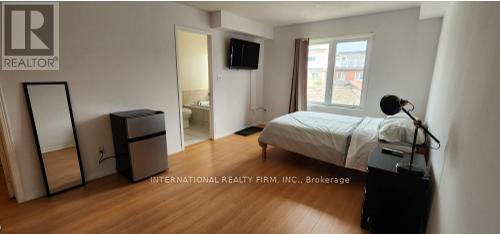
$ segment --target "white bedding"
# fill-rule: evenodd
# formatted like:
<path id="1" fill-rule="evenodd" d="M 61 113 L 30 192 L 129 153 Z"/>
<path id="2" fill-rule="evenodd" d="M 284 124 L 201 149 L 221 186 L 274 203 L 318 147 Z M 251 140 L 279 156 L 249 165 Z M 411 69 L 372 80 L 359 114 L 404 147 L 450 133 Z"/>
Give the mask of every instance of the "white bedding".
<path id="1" fill-rule="evenodd" d="M 259 138 L 260 142 L 277 146 L 286 150 L 298 153 L 313 158 L 340 166 L 344 166 L 348 141 L 353 131 L 362 121 L 362 118 L 349 116 L 315 112 L 297 112 L 279 117 L 271 121 L 262 132 Z"/>
<path id="2" fill-rule="evenodd" d="M 259 142 L 272 145 L 316 159 L 337 165 L 363 171 L 367 170 L 368 157 L 373 149 L 377 148 L 378 142 L 378 127 L 382 120 L 381 118 L 372 118 L 368 117 L 364 118 L 315 112 L 297 112 L 279 117 L 271 121 L 262 132 L 259 138 Z"/>
<path id="3" fill-rule="evenodd" d="M 367 117 L 363 119 L 363 120 L 353 132 L 350 143 L 347 156 L 346 161 L 345 167 L 363 171 L 367 170 L 368 157 L 373 150 L 379 145 L 378 136 L 379 131 L 379 126 L 383 119 Z"/>

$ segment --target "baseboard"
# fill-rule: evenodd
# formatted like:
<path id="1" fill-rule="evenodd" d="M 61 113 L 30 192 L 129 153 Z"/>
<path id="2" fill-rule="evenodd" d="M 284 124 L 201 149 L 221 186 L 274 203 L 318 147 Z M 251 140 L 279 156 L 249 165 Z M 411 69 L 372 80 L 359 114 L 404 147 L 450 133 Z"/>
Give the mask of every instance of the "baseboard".
<path id="1" fill-rule="evenodd" d="M 46 196 L 46 193 L 45 188 L 41 188 L 34 190 L 29 192 L 29 193 L 24 192 L 24 195 L 21 197 L 16 197 L 16 199 L 18 203 L 22 203 L 30 201 L 38 198 Z"/>
<path id="2" fill-rule="evenodd" d="M 259 123 L 253 126 L 264 128 L 266 127 L 266 123 Z"/>
<path id="3" fill-rule="evenodd" d="M 28 193 L 25 192 L 23 197 L 16 197 L 16 199 L 18 203 L 22 203 L 26 202 L 42 197 L 46 196 L 46 192 L 44 187 L 31 191 Z M 96 173 L 89 173 L 86 177 L 86 182 L 89 182 L 106 176 L 111 175 L 116 173 L 116 169 L 112 171 L 100 171 Z"/>
<path id="4" fill-rule="evenodd" d="M 63 144 L 50 146 L 45 147 L 44 146 L 42 150 L 41 148 L 42 153 L 46 153 L 51 152 L 68 148 L 72 147 L 76 147 L 75 146 L 74 142 L 68 142 Z"/>
<path id="5" fill-rule="evenodd" d="M 114 174 L 117 172 L 115 168 L 111 169 L 113 170 L 107 171 L 109 170 L 103 171 L 105 170 L 99 171 L 95 171 L 91 173 L 85 174 L 86 183 L 87 182 L 89 182 L 107 176 Z"/>

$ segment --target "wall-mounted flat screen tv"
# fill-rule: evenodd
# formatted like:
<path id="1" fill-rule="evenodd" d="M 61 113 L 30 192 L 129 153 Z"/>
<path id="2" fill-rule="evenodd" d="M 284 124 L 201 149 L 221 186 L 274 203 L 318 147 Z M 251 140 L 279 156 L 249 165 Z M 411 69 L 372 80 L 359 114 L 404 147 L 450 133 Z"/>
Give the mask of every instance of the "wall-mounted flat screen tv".
<path id="1" fill-rule="evenodd" d="M 229 69 L 248 69 L 253 70 L 258 69 L 259 53 L 260 48 L 260 44 L 248 41 L 241 40 L 233 38 L 230 40 L 229 63 Z"/>

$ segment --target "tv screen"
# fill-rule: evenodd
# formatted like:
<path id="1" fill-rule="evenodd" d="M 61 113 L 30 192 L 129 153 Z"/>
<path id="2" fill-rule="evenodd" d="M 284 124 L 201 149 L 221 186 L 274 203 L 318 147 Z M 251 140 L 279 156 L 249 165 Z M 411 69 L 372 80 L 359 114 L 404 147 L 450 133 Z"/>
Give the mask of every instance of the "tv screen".
<path id="1" fill-rule="evenodd" d="M 257 69 L 258 67 L 259 56 L 260 44 L 248 41 L 241 40 L 232 38 L 230 42 L 229 61 L 229 69 Z"/>

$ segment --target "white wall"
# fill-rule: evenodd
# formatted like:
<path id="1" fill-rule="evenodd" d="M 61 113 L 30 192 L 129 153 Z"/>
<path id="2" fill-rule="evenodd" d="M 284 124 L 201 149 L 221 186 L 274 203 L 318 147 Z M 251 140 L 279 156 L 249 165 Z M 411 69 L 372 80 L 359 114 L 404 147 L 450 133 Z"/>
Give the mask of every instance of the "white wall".
<path id="1" fill-rule="evenodd" d="M 215 61 L 221 69 L 215 72 L 214 77 L 215 83 L 214 90 L 214 109 L 216 122 L 215 125 L 216 129 L 215 136 L 216 138 L 233 133 L 237 130 L 241 130 L 243 126 L 248 126 L 261 122 L 264 114 L 258 110 L 250 111 L 250 107 L 255 108 L 263 106 L 263 72 L 265 59 L 264 52 L 265 45 L 263 40 L 231 33 L 221 33 L 219 38 L 214 41 L 215 47 L 213 54 L 213 58 L 222 58 Z M 230 38 L 236 38 L 256 42 L 261 44 L 258 70 L 230 70 L 228 67 L 228 53 L 230 45 Z M 250 93 L 250 85 L 252 89 L 252 93 Z"/>
<path id="2" fill-rule="evenodd" d="M 420 7 L 420 13 L 419 18 L 422 19 L 426 19 L 438 17 L 443 17 L 447 9 L 451 2 L 445 2 L 430 1 L 426 2 L 421 2 Z"/>
<path id="3" fill-rule="evenodd" d="M 441 19 L 419 20 L 419 12 L 418 8 L 409 9 L 383 13 L 288 26 L 275 28 L 273 41 L 266 41 L 266 66 L 264 70 L 264 101 L 267 112 L 264 119 L 268 120 L 287 113 L 290 95 L 291 79 L 293 68 L 294 38 L 325 38 L 370 33 L 374 33 L 371 55 L 369 59 L 367 78 L 368 82 L 367 96 L 364 109 L 360 111 L 355 111 L 344 109 L 336 109 L 330 110 L 336 113 L 363 116 L 384 116 L 379 107 L 380 98 L 385 94 L 392 93 L 411 100 L 416 106 L 415 114 L 420 117 L 424 117 L 427 101 L 427 97 L 432 75 L 434 60 L 440 32 Z"/>
<path id="4" fill-rule="evenodd" d="M 427 113 L 427 120 L 430 128 L 442 142 L 441 149 L 431 152 L 434 191 L 431 211 L 429 219 L 427 233 L 459 234 L 464 233 L 498 233 L 498 225 L 500 205 L 500 159 L 499 155 L 500 123 L 500 93 L 498 89 L 500 85 L 500 26 L 500 4 L 496 2 L 487 3 L 483 2 L 471 3 L 453 3 L 446 13 L 433 77 Z"/>
<path id="5" fill-rule="evenodd" d="M 248 19 L 244 17 L 225 11 L 220 10 L 211 13 L 211 26 L 214 28 L 219 28 L 226 31 L 234 32 L 266 39 L 273 39 L 273 27 L 259 22 L 254 20 Z"/>
<path id="6" fill-rule="evenodd" d="M 18 195 L 18 200 L 23 201 L 44 195 L 43 182 L 21 83 L 25 81 L 68 81 L 84 169 L 87 180 L 98 178 L 115 172 L 113 159 L 106 161 L 102 165 L 98 164 L 98 146 L 103 145 L 108 156 L 114 153 L 108 113 L 139 108 L 147 108 L 163 110 L 166 114 L 167 141 L 168 153 L 172 154 L 181 150 L 176 69 L 174 24 L 210 32 L 213 37 L 213 76 L 222 75 L 222 80 L 214 79 L 215 136 L 220 137 L 245 127 L 253 121 L 259 122 L 259 115 L 250 113 L 248 108 L 249 96 L 249 72 L 227 70 L 227 50 L 229 34 L 210 29 L 208 13 L 178 3 L 140 2 L 65 2 L 60 4 L 60 71 L 0 71 L 0 84 L 4 93 L 7 114 L 16 154 L 11 160 L 17 160 L 21 177 L 16 178 L 24 190 L 24 194 Z M 257 96 L 261 96 L 262 65 L 254 74 L 257 84 L 253 86 Z"/>
<path id="7" fill-rule="evenodd" d="M 71 119 L 64 85 L 29 85 L 28 89 L 30 97 L 31 105 L 37 131 L 40 146 L 42 153 L 61 149 L 73 146 L 75 145 L 73 133 L 73 128 L 71 124 Z"/>
<path id="8" fill-rule="evenodd" d="M 200 34 L 184 31 L 178 31 L 178 59 L 179 75 L 181 82 L 181 87 L 182 91 L 205 90 L 208 92 L 209 86 L 208 55 L 208 37 L 204 34 Z"/>

